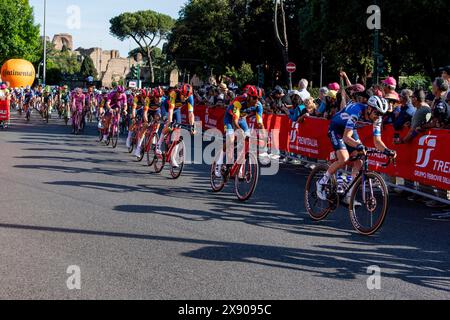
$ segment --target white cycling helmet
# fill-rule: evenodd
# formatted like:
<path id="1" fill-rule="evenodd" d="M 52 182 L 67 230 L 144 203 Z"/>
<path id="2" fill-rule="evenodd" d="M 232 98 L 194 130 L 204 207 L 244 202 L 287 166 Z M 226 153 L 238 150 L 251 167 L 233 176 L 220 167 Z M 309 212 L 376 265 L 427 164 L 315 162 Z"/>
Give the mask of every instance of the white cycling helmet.
<path id="1" fill-rule="evenodd" d="M 382 114 L 386 114 L 389 108 L 389 106 L 387 100 L 383 98 L 381 98 L 377 96 L 372 96 L 368 101 L 368 105 L 376 109 Z"/>

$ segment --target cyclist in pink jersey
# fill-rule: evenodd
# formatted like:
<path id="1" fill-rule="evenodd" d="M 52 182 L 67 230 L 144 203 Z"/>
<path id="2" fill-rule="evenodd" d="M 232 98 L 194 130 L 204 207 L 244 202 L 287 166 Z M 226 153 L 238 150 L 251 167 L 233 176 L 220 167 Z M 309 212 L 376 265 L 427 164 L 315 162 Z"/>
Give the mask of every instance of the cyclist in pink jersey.
<path id="1" fill-rule="evenodd" d="M 82 88 L 77 88 L 72 96 L 72 116 L 73 132 L 71 133 L 75 133 L 75 126 L 81 124 L 76 124 L 75 122 L 77 118 L 75 115 L 77 114 L 79 115 L 83 115 L 83 110 L 85 107 L 85 96 L 82 92 Z"/>
<path id="2" fill-rule="evenodd" d="M 118 122 L 120 122 L 120 114 L 122 109 L 127 109 L 127 97 L 124 89 L 122 86 L 118 86 L 115 91 L 111 92 L 108 96 L 106 100 L 105 128 L 110 128 L 112 117 L 113 115 L 117 115 L 119 119 L 118 118 Z M 108 138 L 108 134 L 103 135 L 103 141 L 106 142 Z"/>

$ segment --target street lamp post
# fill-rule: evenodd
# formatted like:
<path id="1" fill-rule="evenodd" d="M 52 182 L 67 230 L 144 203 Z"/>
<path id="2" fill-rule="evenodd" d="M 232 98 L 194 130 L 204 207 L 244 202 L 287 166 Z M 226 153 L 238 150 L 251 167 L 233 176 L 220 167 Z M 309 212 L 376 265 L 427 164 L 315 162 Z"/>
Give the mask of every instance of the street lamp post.
<path id="1" fill-rule="evenodd" d="M 325 56 L 324 58 L 323 53 L 321 53 L 321 57 L 320 64 L 321 62 L 320 78 L 320 86 L 322 89 L 323 83 L 323 68 L 325 61 Z"/>
<path id="2" fill-rule="evenodd" d="M 379 29 L 375 28 L 374 31 L 374 58 L 373 56 L 374 62 L 374 75 L 373 73 L 374 80 L 374 84 L 378 84 L 380 75 L 379 68 L 379 64 L 380 48 L 379 43 L 380 33 Z M 378 0 L 374 0 L 375 5 L 379 6 L 378 5 Z"/>
<path id="3" fill-rule="evenodd" d="M 44 48 L 43 67 L 43 83 L 46 84 L 46 58 L 47 54 L 46 49 L 47 51 L 46 36 L 46 0 L 44 0 L 44 25 L 43 29 L 44 37 L 43 42 L 44 40 Z"/>

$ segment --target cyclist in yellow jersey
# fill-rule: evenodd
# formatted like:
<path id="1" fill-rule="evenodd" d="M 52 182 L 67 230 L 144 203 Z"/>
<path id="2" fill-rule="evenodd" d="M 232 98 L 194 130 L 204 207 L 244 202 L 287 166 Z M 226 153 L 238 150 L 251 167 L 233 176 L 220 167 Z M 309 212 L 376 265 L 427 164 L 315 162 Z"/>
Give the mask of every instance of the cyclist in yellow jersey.
<path id="1" fill-rule="evenodd" d="M 177 123 L 181 123 L 181 109 L 183 106 L 187 106 L 189 115 L 189 123 L 191 126 L 191 133 L 195 135 L 194 123 L 195 125 L 194 106 L 194 102 L 193 89 L 191 85 L 185 83 L 180 90 L 170 90 L 169 95 L 169 99 L 167 105 L 168 110 L 166 110 L 168 115 L 168 120 L 162 133 L 156 149 L 156 153 L 161 154 L 161 146 L 165 136 L 170 133 L 170 126 L 173 122 Z"/>

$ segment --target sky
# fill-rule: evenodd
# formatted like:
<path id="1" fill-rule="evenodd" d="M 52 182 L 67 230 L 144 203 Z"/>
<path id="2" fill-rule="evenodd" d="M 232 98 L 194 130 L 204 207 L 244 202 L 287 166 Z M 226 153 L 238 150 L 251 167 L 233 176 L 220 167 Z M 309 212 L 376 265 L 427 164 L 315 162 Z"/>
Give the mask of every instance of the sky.
<path id="1" fill-rule="evenodd" d="M 124 12 L 134 12 L 140 10 L 151 10 L 166 14 L 176 19 L 181 8 L 187 0 L 134 0 L 130 1 L 108 0 L 47 0 L 47 34 L 52 40 L 54 34 L 63 33 L 70 33 L 73 37 L 74 49 L 81 47 L 85 48 L 100 47 L 105 50 L 110 50 L 114 49 L 119 50 L 122 57 L 127 57 L 129 50 L 138 47 L 131 39 L 131 41 L 126 40 L 122 42 L 109 34 L 110 19 Z M 34 8 L 35 23 L 41 24 L 41 35 L 43 35 L 44 7 L 44 0 L 30 0 L 30 5 Z"/>

